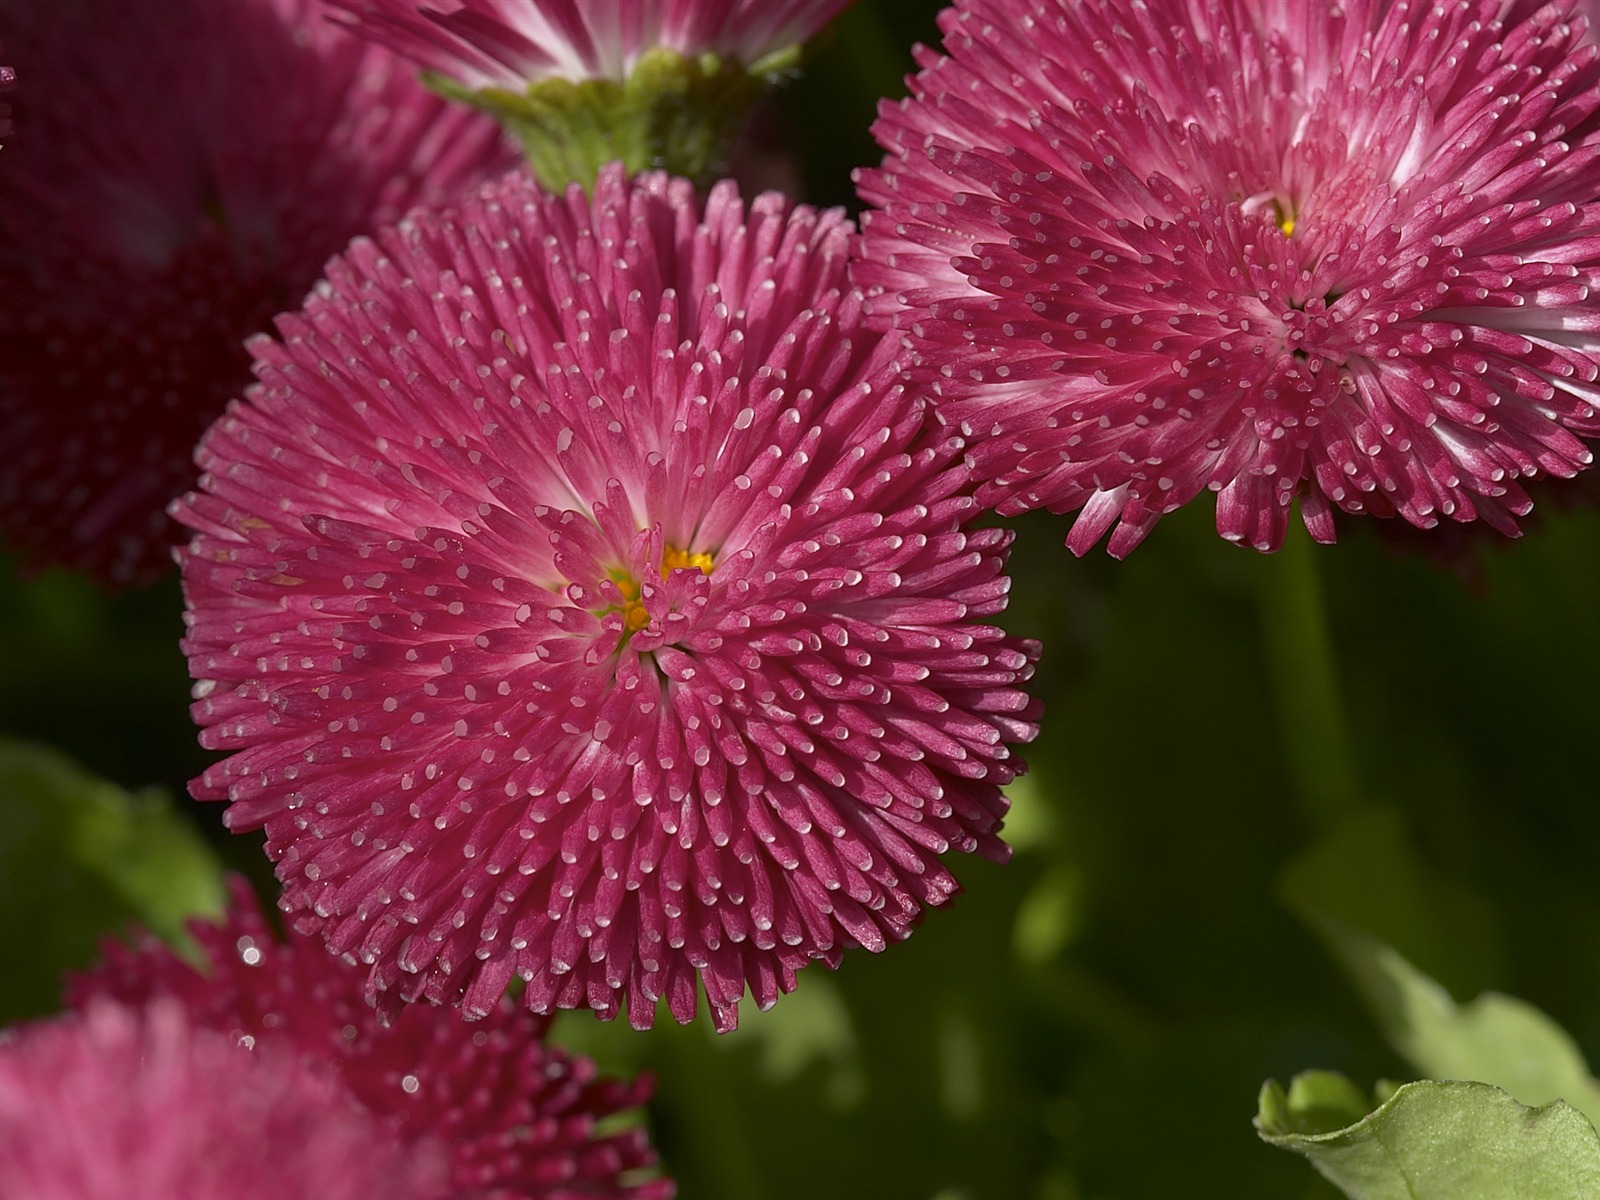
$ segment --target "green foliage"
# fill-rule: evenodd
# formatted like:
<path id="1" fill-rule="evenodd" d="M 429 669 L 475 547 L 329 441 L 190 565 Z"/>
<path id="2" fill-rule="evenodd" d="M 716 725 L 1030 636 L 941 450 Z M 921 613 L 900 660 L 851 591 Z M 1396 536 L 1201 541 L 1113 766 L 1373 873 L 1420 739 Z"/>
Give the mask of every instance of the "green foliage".
<path id="1" fill-rule="evenodd" d="M 1488 1082 L 1532 1106 L 1563 1098 L 1592 1120 L 1600 1120 L 1600 1089 L 1574 1039 L 1552 1019 L 1527 1002 L 1491 990 L 1465 1005 L 1457 1005 L 1446 988 L 1410 963 L 1399 951 L 1363 930 L 1374 926 L 1445 961 L 1455 954 L 1493 945 L 1491 914 L 1480 898 L 1446 880 L 1431 878 L 1408 846 L 1393 813 L 1371 811 L 1352 818 L 1286 871 L 1282 887 L 1286 899 L 1318 933 L 1358 989 L 1391 1046 L 1425 1077 Z"/>
<path id="2" fill-rule="evenodd" d="M 1385 944 L 1460 990 L 1479 990 L 1502 972 L 1504 955 L 1497 913 L 1481 894 L 1431 868 L 1421 857 L 1409 837 L 1401 812 L 1391 808 L 1370 808 L 1351 813 L 1333 825 L 1310 849 L 1292 861 L 1280 876 L 1279 891 L 1285 903 L 1321 937 L 1335 958 L 1361 978 L 1351 934 L 1357 931 Z"/>
<path id="3" fill-rule="evenodd" d="M 1285 871 L 1283 896 L 1320 936 L 1354 984 L 1391 1046 L 1418 1072 L 1436 1081 L 1403 1086 L 1367 1117 L 1362 1095 L 1346 1078 L 1325 1071 L 1297 1075 L 1287 1093 L 1270 1080 L 1261 1093 L 1256 1127 L 1265 1141 L 1306 1155 L 1322 1174 L 1358 1200 L 1470 1196 L 1487 1200 L 1584 1196 L 1600 1185 L 1600 1142 L 1591 1123 L 1600 1117 L 1600 1090 L 1575 1040 L 1553 1020 L 1526 1001 L 1491 991 L 1464 1005 L 1392 947 L 1354 926 L 1374 927 L 1447 963 L 1493 941 L 1491 914 L 1480 898 L 1432 874 L 1414 853 L 1394 812 L 1368 811 L 1347 819 Z"/>
<path id="4" fill-rule="evenodd" d="M 82 771 L 56 752 L 0 738 L 0 963 L 0 1021 L 49 1012 L 58 1005 L 60 972 L 89 964 L 103 938 L 133 922 L 177 942 L 189 916 L 219 913 L 225 898 L 220 865 L 189 822 L 177 815 L 167 797 L 153 790 L 131 795 Z"/>
<path id="5" fill-rule="evenodd" d="M 1489 1084 L 1465 1082 L 1422 1082 L 1403 1085 L 1368 1115 L 1359 1090 L 1342 1076 L 1316 1071 L 1294 1078 L 1287 1093 L 1274 1081 L 1262 1088 L 1256 1125 L 1263 1141 L 1303 1155 L 1352 1200 L 1569 1200 L 1600 1194 L 1600 1138 L 1584 1115 L 1562 1101 L 1530 1108 Z"/>
<path id="6" fill-rule="evenodd" d="M 1457 1005 L 1445 989 L 1413 967 L 1393 949 L 1359 934 L 1336 929 L 1329 932 L 1340 948 L 1340 955 L 1394 1048 L 1424 1076 L 1440 1079 L 1473 1080 L 1495 1084 L 1525 1104 L 1538 1105 L 1564 1099 L 1592 1121 L 1600 1120 L 1600 1089 L 1573 1038 L 1540 1010 L 1522 1000 L 1494 992 L 1485 993 L 1466 1005 Z"/>

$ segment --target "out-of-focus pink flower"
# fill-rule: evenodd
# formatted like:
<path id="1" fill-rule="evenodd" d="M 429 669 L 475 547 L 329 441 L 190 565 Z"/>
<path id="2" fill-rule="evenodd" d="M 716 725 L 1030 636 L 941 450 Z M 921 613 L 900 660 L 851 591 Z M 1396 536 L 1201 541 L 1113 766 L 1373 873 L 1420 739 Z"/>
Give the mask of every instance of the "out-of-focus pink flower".
<path id="1" fill-rule="evenodd" d="M 1221 535 L 1269 551 L 1281 543 L 1293 502 L 1317 540 L 1334 540 L 1336 511 L 1401 517 L 1417 526 L 1481 520 L 1508 534 L 1530 506 L 1521 481 L 1540 475 L 1569 477 L 1592 461 L 1583 439 L 1600 435 L 1600 312 L 1592 301 L 1600 267 L 1600 211 L 1595 196 L 1600 65 L 1567 7 L 1474 0 L 1462 3 L 1169 0 L 1135 8 L 1105 0 L 963 0 L 941 17 L 946 54 L 921 50 L 911 101 L 882 107 L 875 132 L 887 151 L 883 166 L 857 177 L 870 205 L 858 282 L 882 292 L 873 309 L 907 341 L 912 379 L 931 390 L 943 419 L 970 433 L 981 497 L 1007 514 L 1036 507 L 1079 512 L 1067 544 L 1081 554 L 1111 528 L 1110 553 L 1124 555 L 1168 512 L 1208 490 L 1215 492 Z"/>
<path id="2" fill-rule="evenodd" d="M 327 258 L 357 233 L 398 217 L 415 202 L 444 199 L 514 161 L 493 123 L 429 94 L 394 55 L 356 40 L 326 20 L 318 0 L 170 0 L 148 4 L 10 0 L 0 5 L 7 57 L 29 81 L 19 135 L 7 145 L 0 201 L 0 425 L 7 431 L 0 463 L 0 530 L 34 564 L 65 562 L 119 583 L 148 579 L 167 567 L 177 532 L 164 507 L 193 480 L 192 450 L 202 431 L 249 381 L 243 339 L 301 300 Z"/>
<path id="3" fill-rule="evenodd" d="M 14 68 L 9 65 L 0 64 L 0 94 L 11 92 L 15 88 L 16 76 Z M 10 105 L 0 100 L 0 139 L 8 136 L 12 130 Z"/>
<path id="4" fill-rule="evenodd" d="M 222 923 L 197 922 L 190 927 L 204 957 L 200 971 L 152 937 L 131 948 L 113 942 L 98 967 L 70 982 L 69 1002 L 88 1009 L 107 998 L 138 1006 L 162 998 L 179 1001 L 191 1024 L 227 1034 L 267 1053 L 298 1056 L 310 1067 L 326 1067 L 370 1113 L 403 1142 L 445 1147 L 449 1162 L 447 1195 L 460 1200 L 572 1200 L 580 1196 L 667 1200 L 674 1194 L 671 1181 L 641 1176 L 656 1161 L 642 1127 L 597 1135 L 596 1122 L 645 1102 L 650 1084 L 598 1078 L 593 1062 L 545 1044 L 546 1020 L 502 1003 L 478 1023 L 466 1024 L 455 1010 L 412 1004 L 384 1024 L 362 998 L 365 972 L 327 952 L 320 938 L 274 935 L 246 883 L 235 880 L 233 908 Z"/>
<path id="5" fill-rule="evenodd" d="M 472 89 L 495 88 L 517 91 L 550 78 L 626 80 L 644 53 L 661 47 L 691 58 L 710 53 L 750 67 L 806 41 L 848 5 L 849 0 L 441 0 L 329 0 L 345 20 L 417 62 Z"/>
<path id="6" fill-rule="evenodd" d="M 444 1146 L 434 1138 L 403 1144 L 386 1125 L 355 1102 L 334 1078 L 310 1068 L 295 1056 L 251 1052 L 229 1034 L 192 1023 L 175 1001 L 158 1002 L 141 1011 L 102 1000 L 73 1015 L 18 1027 L 0 1038 L 0 1187 L 6 1196 L 37 1200 L 123 1200 L 129 1196 L 170 1200 L 268 1200 L 314 1196 L 322 1200 L 442 1200 L 447 1197 Z"/>
<path id="7" fill-rule="evenodd" d="M 201 487 L 174 510 L 197 533 L 184 557 L 189 657 L 204 745 L 232 753 L 195 783 L 197 796 L 229 798 L 232 829 L 265 828 L 290 913 L 371 967 L 371 990 L 492 1012 L 515 972 L 535 1012 L 582 1005 L 648 1026 L 662 997 L 680 1022 L 694 1015 L 699 975 L 719 1027 L 731 1027 L 746 987 L 763 1008 L 793 986 L 797 967 L 901 938 L 957 885 L 941 860 L 952 849 L 1001 858 L 1002 786 L 1021 769 L 1009 746 L 1035 736 L 1035 708 L 1024 691 L 1037 650 L 987 623 L 1006 606 L 1005 531 L 967 528 L 977 511 L 956 445 L 898 385 L 892 345 L 868 330 L 844 274 L 850 224 L 767 193 L 746 208 L 730 183 L 700 200 L 686 180 L 603 172 L 591 203 L 577 187 L 558 198 L 511 178 L 450 213 L 422 213 L 335 261 L 303 313 L 279 319 L 282 342 L 255 342 L 259 386 L 206 435 Z"/>

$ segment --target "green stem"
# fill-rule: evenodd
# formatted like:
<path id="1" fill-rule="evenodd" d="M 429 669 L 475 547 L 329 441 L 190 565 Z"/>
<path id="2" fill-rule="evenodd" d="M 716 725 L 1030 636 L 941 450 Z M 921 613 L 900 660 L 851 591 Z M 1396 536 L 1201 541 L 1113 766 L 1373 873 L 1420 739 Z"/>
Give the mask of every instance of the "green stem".
<path id="1" fill-rule="evenodd" d="M 728 1047 L 716 1044 L 700 1021 L 691 1026 L 659 1031 L 659 1099 L 683 1124 L 678 1151 L 685 1158 L 693 1158 L 694 1172 L 700 1179 L 714 1181 L 716 1186 L 705 1194 L 760 1200 L 769 1195 L 764 1168 L 754 1152 L 755 1139 L 747 1131 L 755 1109 L 752 1105 L 754 1086 L 749 1070 L 736 1074 L 730 1067 Z"/>
<path id="2" fill-rule="evenodd" d="M 1313 543 L 1303 529 L 1293 522 L 1279 552 L 1260 558 L 1257 579 L 1262 634 L 1273 686 L 1281 740 L 1299 805 L 1312 829 L 1323 829 L 1356 807 L 1360 798 L 1357 773 L 1346 723 Z"/>

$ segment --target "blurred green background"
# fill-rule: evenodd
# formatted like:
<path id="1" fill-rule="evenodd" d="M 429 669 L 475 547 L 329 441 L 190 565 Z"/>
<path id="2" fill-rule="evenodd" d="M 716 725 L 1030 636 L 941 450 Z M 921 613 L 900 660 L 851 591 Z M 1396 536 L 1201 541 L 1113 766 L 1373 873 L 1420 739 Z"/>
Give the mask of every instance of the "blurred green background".
<path id="1" fill-rule="evenodd" d="M 1442 559 L 1437 538 L 1392 539 L 1372 521 L 1346 521 L 1338 547 L 1312 547 L 1300 537 L 1274 558 L 1222 544 L 1203 505 L 1166 519 L 1126 563 L 1065 552 L 1066 520 L 1042 514 L 1017 522 L 1011 630 L 1043 641 L 1044 732 L 1014 793 L 1011 864 L 957 863 L 966 891 L 905 944 L 802 973 L 799 991 L 720 1040 L 705 1025 L 642 1034 L 568 1013 L 555 1035 L 618 1071 L 655 1071 L 654 1138 L 685 1200 L 905 1197 L 915 1200 L 1103 1200 L 1205 1195 L 1262 1200 L 1337 1195 L 1299 1158 L 1262 1145 L 1250 1125 L 1262 1080 L 1325 1066 L 1359 1082 L 1414 1077 L 1306 918 L 1308 910 L 1389 943 L 1463 1001 L 1493 987 L 1540 1005 L 1593 1056 L 1600 1047 L 1593 680 L 1600 677 L 1600 518 L 1554 511 L 1518 542 L 1470 541 Z M 189 724 L 177 581 L 112 597 L 61 573 L 25 580 L 0 564 L 0 735 L 48 744 L 122 790 L 162 789 L 179 799 L 174 817 L 152 801 L 94 800 L 86 780 L 8 749 L 0 788 L 37 802 L 0 805 L 0 1019 L 50 1010 L 60 968 L 87 962 L 99 937 L 135 914 L 160 921 L 216 899 L 204 875 L 205 846 L 269 887 L 258 840 L 223 833 L 219 808 L 186 801 L 183 784 L 206 763 Z M 877 159 L 867 128 L 877 96 L 901 94 L 912 41 L 935 42 L 934 3 L 862 0 L 768 113 L 763 139 L 800 145 L 804 194 L 822 203 L 851 203 L 848 170 Z M 203 864 L 150 879 L 138 862 L 154 837 L 163 863 Z"/>

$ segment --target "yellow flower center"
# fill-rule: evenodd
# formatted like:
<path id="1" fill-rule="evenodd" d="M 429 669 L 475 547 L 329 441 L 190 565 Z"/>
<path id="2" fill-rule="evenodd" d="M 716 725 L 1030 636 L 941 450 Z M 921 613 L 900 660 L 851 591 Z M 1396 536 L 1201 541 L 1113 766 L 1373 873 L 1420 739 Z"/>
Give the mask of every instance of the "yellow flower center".
<path id="1" fill-rule="evenodd" d="M 1290 208 L 1287 202 L 1280 199 L 1274 201 L 1274 208 L 1278 217 L 1277 225 L 1286 237 L 1293 235 L 1296 223 L 1294 210 Z"/>
<path id="2" fill-rule="evenodd" d="M 627 571 L 615 570 L 610 574 L 625 602 L 620 608 L 626 628 L 631 634 L 648 626 L 650 617 L 642 599 L 640 584 Z M 713 555 L 703 552 L 692 552 L 669 545 L 664 548 L 660 570 L 661 579 L 666 580 L 673 570 L 695 568 L 708 575 L 714 567 Z"/>
<path id="3" fill-rule="evenodd" d="M 673 569 L 698 568 L 702 573 L 710 574 L 714 566 L 713 556 L 705 552 L 692 552 L 667 545 L 664 550 L 660 572 L 664 581 Z"/>

